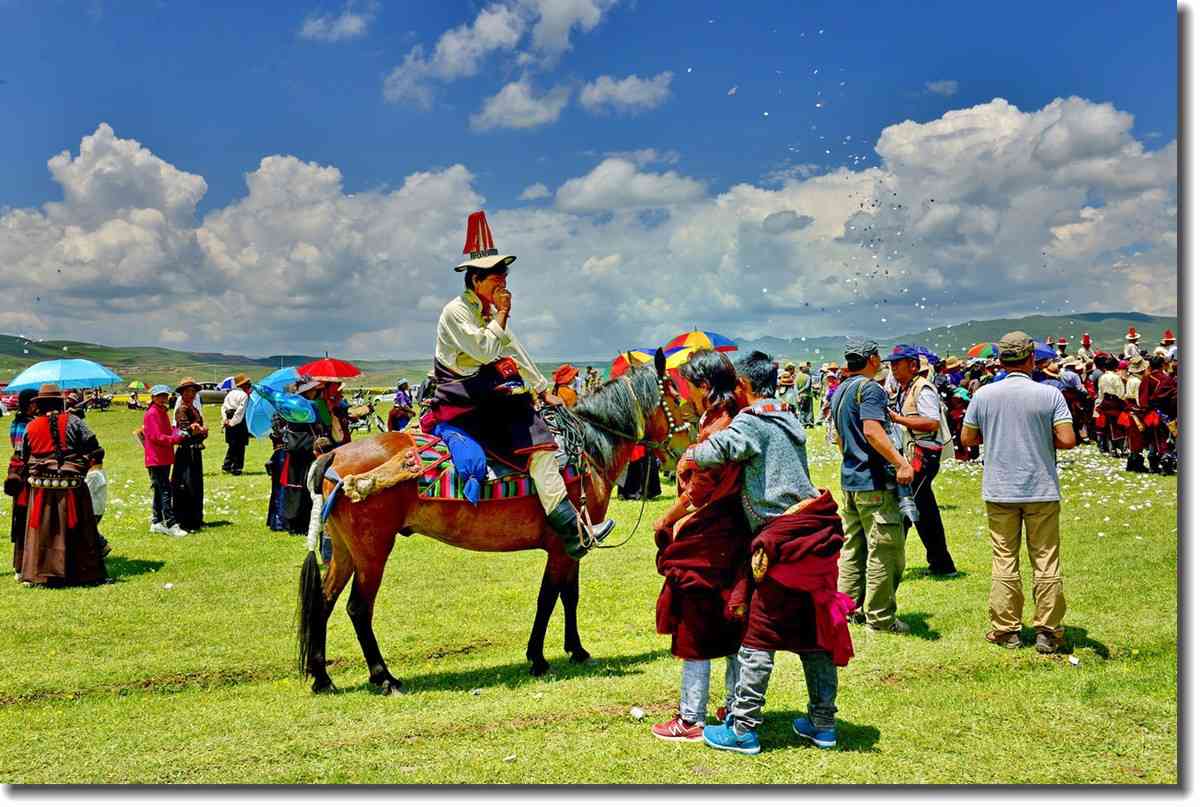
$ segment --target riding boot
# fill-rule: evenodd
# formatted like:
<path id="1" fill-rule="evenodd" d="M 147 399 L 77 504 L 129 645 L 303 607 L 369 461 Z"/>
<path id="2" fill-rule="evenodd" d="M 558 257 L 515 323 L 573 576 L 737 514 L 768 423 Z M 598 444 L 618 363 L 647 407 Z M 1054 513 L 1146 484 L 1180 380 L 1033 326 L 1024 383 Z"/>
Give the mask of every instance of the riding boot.
<path id="1" fill-rule="evenodd" d="M 1146 471 L 1144 460 L 1140 452 L 1131 452 L 1128 456 L 1125 470 L 1128 472 L 1139 473 L 1145 473 Z"/>
<path id="2" fill-rule="evenodd" d="M 580 538 L 580 522 L 578 512 L 569 500 L 563 499 L 547 516 L 548 521 L 557 534 L 562 538 L 566 552 L 571 557 L 579 561 L 589 551 L 589 547 L 582 545 Z M 601 522 L 593 525 L 593 534 L 596 545 L 602 542 L 615 527 L 615 522 L 609 518 Z M 586 531 L 586 524 L 582 527 Z"/>
<path id="3" fill-rule="evenodd" d="M 1154 451 L 1150 451 L 1148 455 L 1148 462 L 1149 472 L 1153 474 L 1160 474 L 1160 455 Z"/>

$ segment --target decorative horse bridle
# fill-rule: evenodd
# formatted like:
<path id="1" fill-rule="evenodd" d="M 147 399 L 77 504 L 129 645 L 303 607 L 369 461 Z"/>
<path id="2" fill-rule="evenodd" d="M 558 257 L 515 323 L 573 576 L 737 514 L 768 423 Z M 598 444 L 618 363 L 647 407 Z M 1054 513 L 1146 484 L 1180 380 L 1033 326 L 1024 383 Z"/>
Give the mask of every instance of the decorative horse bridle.
<path id="1" fill-rule="evenodd" d="M 668 390 L 668 384 L 673 384 L 670 377 L 666 375 L 660 377 L 658 387 L 658 399 L 652 412 L 661 409 L 667 422 L 667 433 L 662 441 L 646 440 L 645 430 L 647 419 L 629 377 L 624 375 L 619 378 L 624 384 L 634 405 L 635 434 L 627 434 L 617 429 L 588 420 L 577 414 L 571 414 L 592 426 L 666 456 L 678 458 L 670 448 L 672 436 L 682 432 L 691 432 L 692 428 L 684 416 L 677 391 Z M 644 515 L 650 474 L 644 474 L 639 515 L 629 535 L 618 543 L 605 545 L 597 544 L 593 536 L 592 522 L 587 507 L 586 485 L 581 480 L 578 528 L 581 545 L 590 548 L 609 549 L 624 546 L 636 532 Z M 579 460 L 595 467 L 591 458 L 581 451 Z"/>

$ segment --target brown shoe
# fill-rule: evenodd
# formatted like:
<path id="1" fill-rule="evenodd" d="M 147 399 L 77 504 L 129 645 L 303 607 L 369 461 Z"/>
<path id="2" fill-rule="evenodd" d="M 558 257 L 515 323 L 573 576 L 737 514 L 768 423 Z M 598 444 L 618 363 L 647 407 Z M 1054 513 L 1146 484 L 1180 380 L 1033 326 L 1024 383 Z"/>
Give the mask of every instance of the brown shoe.
<path id="1" fill-rule="evenodd" d="M 1035 645 L 1036 651 L 1041 654 L 1052 654 L 1059 653 L 1063 649 L 1064 643 L 1063 637 L 1054 633 L 1047 631 L 1039 631 L 1036 636 Z"/>
<path id="2" fill-rule="evenodd" d="M 1017 649 L 1021 647 L 1021 641 L 1018 632 L 1004 632 L 992 630 L 986 634 L 986 639 L 990 642 L 1006 649 Z"/>

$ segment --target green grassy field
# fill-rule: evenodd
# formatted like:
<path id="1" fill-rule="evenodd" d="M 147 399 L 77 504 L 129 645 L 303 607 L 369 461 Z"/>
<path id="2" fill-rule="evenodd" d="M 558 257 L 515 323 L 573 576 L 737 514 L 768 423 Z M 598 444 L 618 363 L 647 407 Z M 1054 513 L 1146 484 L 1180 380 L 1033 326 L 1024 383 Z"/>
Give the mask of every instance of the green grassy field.
<path id="1" fill-rule="evenodd" d="M 375 623 L 383 653 L 408 691 L 384 698 L 367 686 L 365 664 L 342 606 L 332 618 L 328 652 L 337 694 L 315 697 L 294 673 L 293 618 L 303 538 L 270 532 L 264 524 L 269 482 L 262 469 L 270 445 L 252 441 L 244 477 L 220 474 L 224 445 L 218 433 L 206 453 L 207 529 L 182 539 L 148 534 L 149 486 L 133 431 L 139 414 L 121 410 L 89 417 L 107 451 L 111 501 L 102 526 L 114 549 L 108 568 L 116 583 L 96 588 L 46 591 L 0 580 L 0 606 L 7 626 L 0 636 L 0 780 L 25 783 L 1176 783 L 1177 769 L 1176 479 L 1128 475 L 1089 448 L 1063 453 L 1067 633 L 1076 659 L 1037 656 L 1031 645 L 1009 652 L 985 643 L 990 557 L 979 495 L 980 467 L 952 465 L 937 480 L 952 550 L 963 576 L 949 581 L 926 578 L 923 549 L 915 533 L 909 536 L 909 569 L 899 593 L 899 614 L 918 630 L 911 636 L 879 635 L 853 627 L 856 656 L 840 674 L 838 752 L 819 752 L 791 735 L 790 721 L 806 707 L 800 660 L 781 653 L 771 685 L 761 756 L 745 757 L 651 739 L 649 723 L 674 714 L 680 665 L 668 654 L 669 638 L 654 634 L 654 603 L 660 587 L 649 525 L 668 499 L 652 501 L 633 540 L 623 548 L 594 553 L 583 562 L 580 631 L 595 663 L 572 666 L 561 651 L 561 612 L 552 619 L 546 646 L 553 673 L 531 679 L 523 656 L 544 556 L 536 552 L 502 555 L 469 554 L 418 536 L 398 540 L 377 605 Z M 815 481 L 826 487 L 837 477 L 834 456 L 814 429 L 810 446 Z M 613 508 L 622 537 L 637 518 L 637 505 L 619 502 Z M 0 496 L 0 522 L 7 527 L 11 500 Z M 713 710 L 720 699 L 720 669 L 713 672 Z M 634 705 L 648 713 L 641 723 L 628 715 Z"/>

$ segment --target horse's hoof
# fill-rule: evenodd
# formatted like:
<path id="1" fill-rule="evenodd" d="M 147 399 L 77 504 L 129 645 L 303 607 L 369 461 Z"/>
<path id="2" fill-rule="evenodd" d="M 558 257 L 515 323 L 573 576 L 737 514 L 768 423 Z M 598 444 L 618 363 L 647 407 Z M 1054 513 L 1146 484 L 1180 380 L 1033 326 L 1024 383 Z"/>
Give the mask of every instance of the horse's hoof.
<path id="1" fill-rule="evenodd" d="M 589 664 L 594 663 L 589 652 L 581 648 L 580 649 L 570 652 L 570 662 L 577 664 Z"/>
<path id="2" fill-rule="evenodd" d="M 401 695 L 404 691 L 404 686 L 398 679 L 390 678 L 381 682 L 371 682 L 374 686 L 378 687 L 382 695 L 386 696 Z"/>
<path id="3" fill-rule="evenodd" d="M 312 685 L 312 690 L 313 694 L 330 694 L 335 692 L 335 688 L 331 680 L 327 679 L 323 681 L 314 681 Z"/>
<path id="4" fill-rule="evenodd" d="M 550 670 L 550 666 L 546 660 L 542 659 L 540 660 L 534 660 L 530 670 L 530 674 L 535 677 L 540 677 Z"/>

